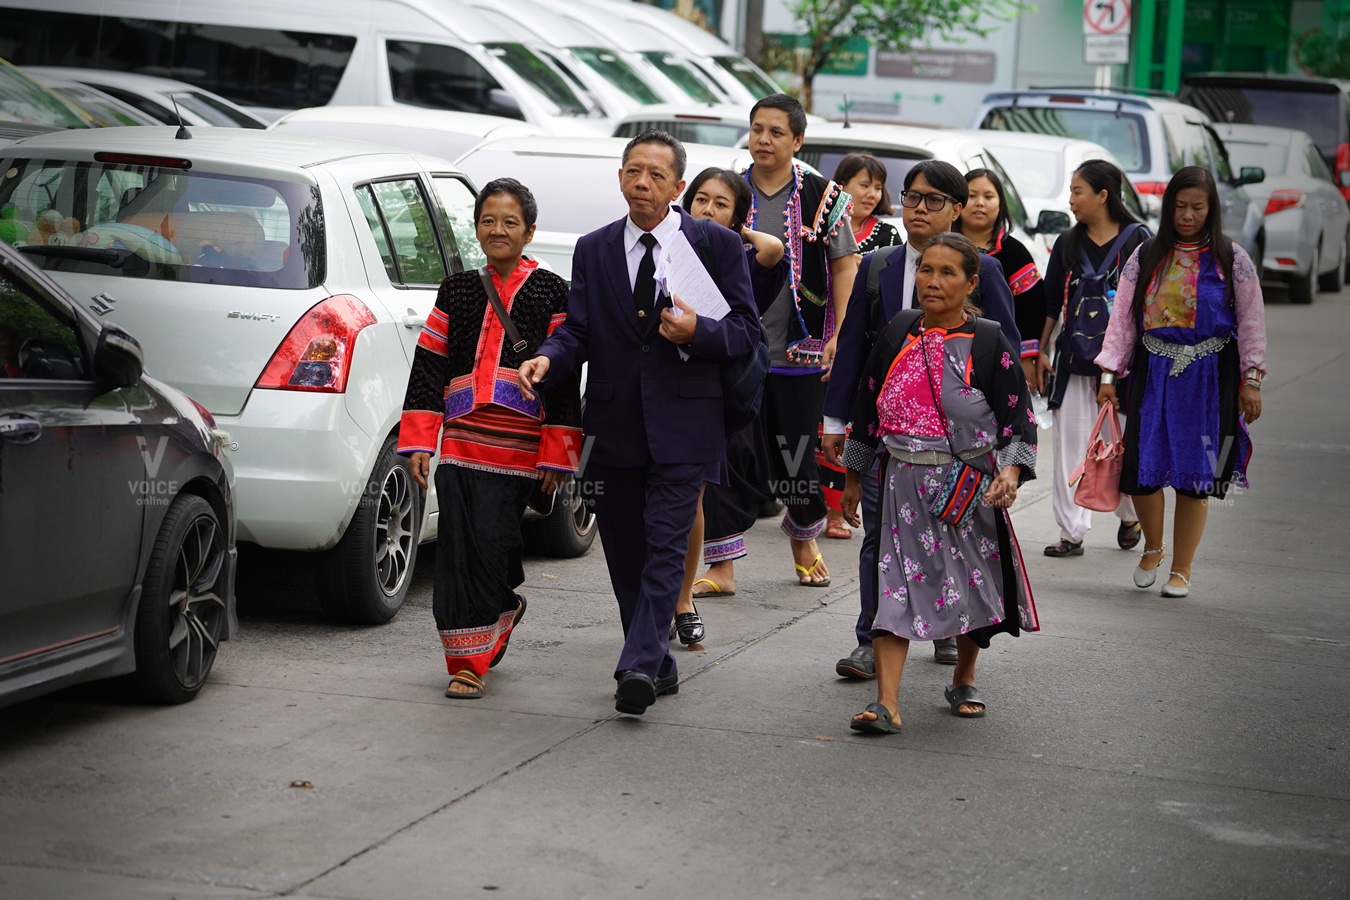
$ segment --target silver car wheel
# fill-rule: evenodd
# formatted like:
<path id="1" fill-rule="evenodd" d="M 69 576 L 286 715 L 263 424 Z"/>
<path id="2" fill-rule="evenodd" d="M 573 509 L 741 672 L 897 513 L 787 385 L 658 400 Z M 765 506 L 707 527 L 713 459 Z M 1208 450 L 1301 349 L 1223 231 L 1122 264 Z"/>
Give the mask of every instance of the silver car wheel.
<path id="1" fill-rule="evenodd" d="M 382 485 L 375 531 L 375 560 L 377 581 L 386 596 L 393 596 L 399 592 L 409 572 L 415 525 L 414 518 L 416 511 L 411 480 L 406 467 L 393 465 L 387 473 Z"/>

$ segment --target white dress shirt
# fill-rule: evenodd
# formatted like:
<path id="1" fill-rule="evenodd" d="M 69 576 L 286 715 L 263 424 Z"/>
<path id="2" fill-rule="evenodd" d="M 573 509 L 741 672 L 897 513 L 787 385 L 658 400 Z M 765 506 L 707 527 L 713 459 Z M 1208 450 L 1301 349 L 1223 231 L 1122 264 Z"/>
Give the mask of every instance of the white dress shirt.
<path id="1" fill-rule="evenodd" d="M 644 232 L 635 224 L 630 216 L 625 219 L 624 242 L 630 288 L 635 284 L 638 269 L 646 248 L 640 243 L 639 238 Z M 658 225 L 649 232 L 656 238 L 657 243 L 653 250 L 654 261 L 659 261 L 664 247 L 674 238 L 680 227 L 680 216 L 673 206 Z"/>

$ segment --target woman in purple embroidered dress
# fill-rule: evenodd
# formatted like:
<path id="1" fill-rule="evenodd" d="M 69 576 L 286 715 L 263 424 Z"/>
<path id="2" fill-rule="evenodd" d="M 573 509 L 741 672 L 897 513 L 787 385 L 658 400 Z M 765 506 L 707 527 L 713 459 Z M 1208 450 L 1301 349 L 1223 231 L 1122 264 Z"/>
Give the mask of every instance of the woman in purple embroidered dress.
<path id="1" fill-rule="evenodd" d="M 1023 369 L 996 322 L 980 319 L 970 301 L 978 282 L 979 255 L 972 242 L 959 234 L 937 234 L 922 252 L 916 273 L 916 294 L 923 311 L 904 310 L 883 331 L 862 375 L 843 461 L 848 471 L 843 507 L 846 517 L 857 526 L 862 474 L 870 470 L 876 453 L 885 453 L 877 523 L 882 539 L 878 554 L 877 609 L 872 632 L 879 697 L 851 721 L 853 730 L 880 734 L 899 732 L 898 697 L 903 666 L 911 641 L 956 637 L 958 661 L 945 694 L 954 716 L 983 717 L 986 705 L 975 688 L 976 655 L 995 633 L 1039 630 L 1033 599 L 1007 512 L 1021 483 L 1034 477 L 1037 431 Z M 993 480 L 982 497 L 974 497 L 970 516 L 950 525 L 931 509 L 953 463 L 953 454 Z"/>
<path id="2" fill-rule="evenodd" d="M 1130 395 L 1126 403 L 1125 455 L 1120 490 L 1132 496 L 1143 528 L 1145 547 L 1133 580 L 1139 589 L 1152 586 L 1164 556 L 1165 487 L 1173 487 L 1177 495 L 1173 534 L 1175 557 L 1161 595 L 1182 598 L 1189 593 L 1193 558 L 1205 529 L 1209 497 L 1223 498 L 1230 487 L 1245 487 L 1250 445 L 1246 427 L 1261 415 L 1260 383 L 1265 374 L 1266 339 L 1263 301 L 1256 269 L 1246 252 L 1223 236 L 1220 204 L 1215 182 L 1207 169 L 1190 165 L 1179 170 L 1166 188 L 1159 237 L 1140 246 L 1125 265 L 1102 350 L 1095 361 L 1104 370 L 1097 400 L 1119 407 L 1115 377 L 1132 372 Z"/>

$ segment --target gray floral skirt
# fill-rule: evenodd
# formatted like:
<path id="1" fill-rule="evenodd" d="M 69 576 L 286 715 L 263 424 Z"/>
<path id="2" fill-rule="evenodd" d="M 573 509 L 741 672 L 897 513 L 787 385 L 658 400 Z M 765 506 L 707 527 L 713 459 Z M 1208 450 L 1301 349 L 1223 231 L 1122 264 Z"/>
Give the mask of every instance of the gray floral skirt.
<path id="1" fill-rule="evenodd" d="M 997 631 L 1037 630 L 1029 589 L 1025 593 L 1025 605 L 1019 611 L 1019 588 L 1025 585 L 1022 562 L 1005 513 L 979 502 L 969 521 L 959 528 L 945 523 L 930 512 L 929 506 L 946 475 L 947 465 L 931 466 L 902 462 L 888 455 L 882 477 L 880 510 L 881 543 L 878 552 L 877 611 L 872 630 L 910 639 L 928 641 L 979 631 L 984 639 L 976 642 L 987 647 L 987 634 Z M 993 467 L 980 460 L 972 463 L 987 472 Z"/>

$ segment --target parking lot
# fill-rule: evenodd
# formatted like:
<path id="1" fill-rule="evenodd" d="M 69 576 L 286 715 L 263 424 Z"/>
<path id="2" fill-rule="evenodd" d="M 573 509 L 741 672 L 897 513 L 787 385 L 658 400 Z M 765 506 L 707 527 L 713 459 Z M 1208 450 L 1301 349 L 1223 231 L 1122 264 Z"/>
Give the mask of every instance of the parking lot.
<path id="1" fill-rule="evenodd" d="M 836 679 L 832 662 L 851 648 L 858 540 L 825 542 L 835 581 L 828 592 L 794 588 L 783 538 L 769 519 L 753 527 L 736 597 L 703 604 L 707 653 L 679 653 L 683 688 L 637 721 L 613 713 L 610 673 L 621 638 L 599 544 L 583 559 L 527 563 L 529 614 L 482 702 L 444 700 L 444 667 L 429 610 L 429 553 L 419 565 L 406 608 L 386 627 L 333 626 L 320 612 L 303 556 L 241 560 L 241 634 L 223 648 L 209 684 L 195 703 L 169 709 L 128 705 L 86 687 L 0 709 L 0 893 L 8 897 L 193 898 L 584 897 L 930 897 L 939 894 L 974 897 L 1343 897 L 1350 888 L 1350 738 L 1343 696 L 1350 685 L 1349 531 L 1339 503 L 1350 428 L 1340 413 L 1350 291 L 1301 308 L 1272 293 L 1267 310 L 1272 364 L 1252 468 L 1253 490 L 1212 511 L 1190 598 L 1178 602 L 1127 587 L 1134 556 L 1114 549 L 1114 527 L 1095 528 L 1082 559 L 1046 560 L 1037 551 L 1056 535 L 1044 481 L 1028 485 L 1014 513 L 1044 625 L 1041 635 L 996 640 L 980 673 L 990 715 L 971 722 L 950 717 L 939 691 L 951 672 L 915 651 L 906 667 L 903 734 L 874 740 L 850 733 L 847 718 L 871 697 L 871 686 Z"/>

